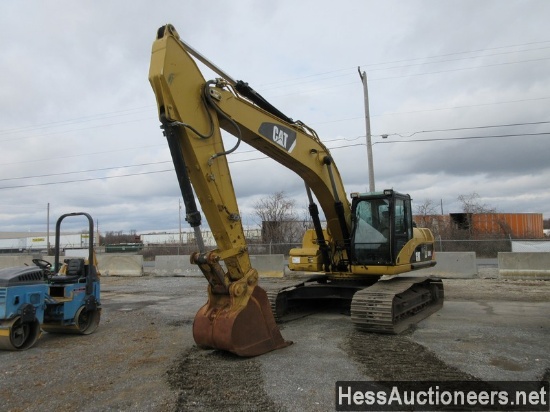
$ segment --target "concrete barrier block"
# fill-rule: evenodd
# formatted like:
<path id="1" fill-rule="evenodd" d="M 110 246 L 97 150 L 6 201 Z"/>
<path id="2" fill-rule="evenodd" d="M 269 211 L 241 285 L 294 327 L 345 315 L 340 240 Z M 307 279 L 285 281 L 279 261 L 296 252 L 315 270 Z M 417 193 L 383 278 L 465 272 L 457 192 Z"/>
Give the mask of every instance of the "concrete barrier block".
<path id="1" fill-rule="evenodd" d="M 155 266 L 152 273 L 155 276 L 184 276 L 188 277 L 193 276 L 202 276 L 202 273 L 197 265 L 191 264 L 189 255 L 171 255 L 167 256 L 156 256 L 155 261 Z"/>
<path id="2" fill-rule="evenodd" d="M 139 255 L 119 254 L 95 254 L 98 262 L 98 269 L 102 276 L 143 276 L 143 256 Z M 49 262 L 53 265 L 55 261 L 55 256 L 44 256 L 41 258 Z M 69 256 L 60 256 L 60 263 L 63 263 L 64 259 Z"/>
<path id="3" fill-rule="evenodd" d="M 435 256 L 437 264 L 433 267 L 411 272 L 403 275 L 410 276 L 431 276 L 443 278 L 460 279 L 478 278 L 478 272 L 475 252 L 437 252 Z"/>
<path id="4" fill-rule="evenodd" d="M 15 255 L 11 256 L 0 256 L 0 269 L 11 268 L 9 267 L 28 266 L 34 266 L 32 260 L 34 256 L 30 255 Z"/>
<path id="5" fill-rule="evenodd" d="M 257 270 L 260 277 L 283 277 L 286 262 L 285 258 L 283 254 L 276 254 L 274 255 L 256 255 L 250 256 L 251 262 L 251 266 Z"/>
<path id="6" fill-rule="evenodd" d="M 550 280 L 550 252 L 498 252 L 498 262 L 499 274 L 501 278 L 514 279 Z"/>
<path id="7" fill-rule="evenodd" d="M 155 259 L 155 266 L 152 272 L 153 276 L 202 276 L 202 273 L 196 264 L 190 264 L 190 255 L 171 255 L 169 256 L 157 256 Z M 285 263 L 284 255 L 256 255 L 250 256 L 251 266 L 256 269 L 261 277 L 282 277 Z"/>
<path id="8" fill-rule="evenodd" d="M 117 254 L 103 254 L 97 255 L 98 263 L 98 268 L 101 274 L 107 276 L 143 276 L 143 256 L 139 255 Z"/>

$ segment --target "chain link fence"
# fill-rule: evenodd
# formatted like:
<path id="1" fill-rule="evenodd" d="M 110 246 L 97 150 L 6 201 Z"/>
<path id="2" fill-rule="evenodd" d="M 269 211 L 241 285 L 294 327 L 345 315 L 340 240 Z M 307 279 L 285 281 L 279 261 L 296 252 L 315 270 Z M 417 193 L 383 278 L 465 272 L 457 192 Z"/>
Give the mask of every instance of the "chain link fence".
<path id="1" fill-rule="evenodd" d="M 488 258 L 496 258 L 499 252 L 511 252 L 511 243 L 510 239 L 491 239 L 475 240 L 471 239 L 465 240 L 456 240 L 436 238 L 435 247 L 436 252 L 475 252 L 477 257 Z"/>
<path id="2" fill-rule="evenodd" d="M 164 255 L 189 255 L 198 251 L 197 245 L 193 243 L 186 244 L 172 244 L 144 245 L 143 247 L 138 253 L 144 256 L 144 260 L 154 260 L 155 256 Z M 251 243 L 247 244 L 248 251 L 250 255 L 263 255 L 282 254 L 288 257 L 291 249 L 301 247 L 301 243 Z M 207 250 L 211 250 L 215 249 L 215 246 L 207 246 Z"/>
<path id="3" fill-rule="evenodd" d="M 550 252 L 550 239 L 506 239 L 508 238 L 478 240 L 474 239 L 444 239 L 436 236 L 435 243 L 435 252 L 475 252 L 478 258 L 496 258 L 499 252 Z M 114 245 L 118 247 L 107 247 L 103 246 L 95 248 L 97 253 L 123 253 L 143 255 L 145 261 L 154 260 L 156 256 L 169 255 L 189 255 L 199 250 L 195 243 L 166 243 L 164 244 L 133 244 L 131 248 L 127 245 Z M 263 255 L 282 254 L 288 257 L 292 248 L 301 248 L 301 243 L 261 243 L 251 242 L 247 244 L 249 255 Z M 36 254 L 44 251 L 34 250 L 8 251 L 6 254 Z M 214 250 L 216 246 L 207 246 L 207 250 Z"/>
<path id="4" fill-rule="evenodd" d="M 484 239 L 480 240 L 470 239 L 464 239 L 460 240 L 452 239 L 444 239 L 437 237 L 435 241 L 435 252 L 475 252 L 477 257 L 484 258 L 496 258 L 499 252 L 513 252 L 550 251 L 550 239 L 525 240 L 523 239 L 519 240 L 503 238 L 497 239 Z M 186 244 L 176 244 L 144 245 L 142 249 L 138 252 L 143 255 L 145 260 L 153 260 L 155 256 L 162 255 L 190 255 L 198 250 L 197 246 L 193 243 Z M 281 254 L 288 256 L 291 249 L 301 247 L 301 243 L 250 243 L 247 245 L 249 254 L 254 255 L 262 255 Z M 216 248 L 214 246 L 206 248 L 209 250 Z"/>
<path id="5" fill-rule="evenodd" d="M 476 239 L 460 240 L 456 240 L 444 239 L 437 237 L 435 243 L 436 252 L 475 252 L 477 257 L 484 258 L 496 258 L 499 252 L 521 252 L 544 251 L 550 251 L 550 239 L 515 239 L 507 238 L 474 240 Z"/>

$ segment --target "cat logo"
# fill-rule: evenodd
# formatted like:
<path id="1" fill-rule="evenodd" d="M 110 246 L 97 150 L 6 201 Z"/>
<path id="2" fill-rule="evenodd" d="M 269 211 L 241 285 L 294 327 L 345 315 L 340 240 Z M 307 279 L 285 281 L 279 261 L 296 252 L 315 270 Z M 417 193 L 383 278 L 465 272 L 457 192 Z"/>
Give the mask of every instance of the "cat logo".
<path id="1" fill-rule="evenodd" d="M 259 129 L 259 134 L 272 141 L 282 147 L 290 153 L 294 148 L 296 144 L 296 140 L 297 136 L 295 131 L 284 126 L 272 123 L 266 123 L 262 123 Z"/>

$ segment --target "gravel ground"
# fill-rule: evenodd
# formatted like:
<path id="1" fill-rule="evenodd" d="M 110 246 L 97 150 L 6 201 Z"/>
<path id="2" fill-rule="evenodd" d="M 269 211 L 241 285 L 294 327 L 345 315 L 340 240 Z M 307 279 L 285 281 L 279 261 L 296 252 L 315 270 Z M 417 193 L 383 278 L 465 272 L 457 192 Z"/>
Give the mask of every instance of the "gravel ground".
<path id="1" fill-rule="evenodd" d="M 549 320 L 535 325 L 524 324 L 516 319 L 517 313 L 493 314 L 487 326 L 475 319 L 462 319 L 462 311 L 484 304 L 497 308 L 514 301 L 514 310 L 543 310 L 547 314 L 550 307 L 550 281 L 505 281 L 494 279 L 444 280 L 447 307 L 421 323 L 417 329 L 398 336 L 369 335 L 354 331 L 348 316 L 340 313 L 318 313 L 280 325 L 283 336 L 296 342 L 290 347 L 251 359 L 242 359 L 227 353 L 196 349 L 191 333 L 193 315 L 205 301 L 205 281 L 201 278 L 138 278 L 104 277 L 102 281 L 102 319 L 99 329 L 90 336 L 54 335 L 45 333 L 33 348 L 22 352 L 0 352 L 0 401 L 3 411 L 69 410 L 90 411 L 207 411 L 216 410 L 237 411 L 334 410 L 334 384 L 338 380 L 468 380 L 492 379 L 503 369 L 514 376 L 513 365 L 507 362 L 519 353 L 550 353 L 548 339 L 539 339 L 528 328 L 509 349 L 510 354 L 498 349 L 500 356 L 478 357 L 468 362 L 468 347 L 458 346 L 451 352 L 448 343 L 476 345 L 492 344 L 490 334 L 501 333 L 490 328 L 502 320 L 504 327 L 519 328 L 536 327 L 535 332 L 547 337 L 550 330 Z M 536 380 L 549 377 L 550 362 L 547 355 L 532 368 L 525 366 L 521 376 Z M 266 288 L 279 286 L 284 280 L 261 279 Z M 450 318 L 454 326 L 448 327 Z"/>

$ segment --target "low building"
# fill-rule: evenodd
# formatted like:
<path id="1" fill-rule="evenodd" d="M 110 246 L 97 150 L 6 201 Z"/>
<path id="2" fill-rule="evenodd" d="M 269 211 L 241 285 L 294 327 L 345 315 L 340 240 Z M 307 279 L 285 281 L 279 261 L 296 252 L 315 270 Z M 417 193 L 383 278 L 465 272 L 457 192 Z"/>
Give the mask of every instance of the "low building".
<path id="1" fill-rule="evenodd" d="M 45 251 L 48 247 L 48 234 L 44 232 L 0 232 L 0 253 L 17 253 L 26 252 Z M 60 249 L 76 249 L 87 248 L 89 244 L 89 237 L 88 233 L 60 233 Z M 50 233 L 49 238 L 49 247 L 55 248 L 55 234 Z M 94 234 L 94 245 L 98 244 L 97 234 Z"/>
<path id="2" fill-rule="evenodd" d="M 141 242 L 145 245 L 160 245 L 183 244 L 195 244 L 195 232 L 193 231 L 186 230 L 181 232 L 162 232 L 142 233 L 140 236 Z M 212 247 L 216 246 L 214 235 L 211 230 L 201 230 L 201 232 L 205 246 Z M 261 229 L 253 228 L 246 228 L 244 229 L 246 240 L 256 240 L 261 238 Z"/>

